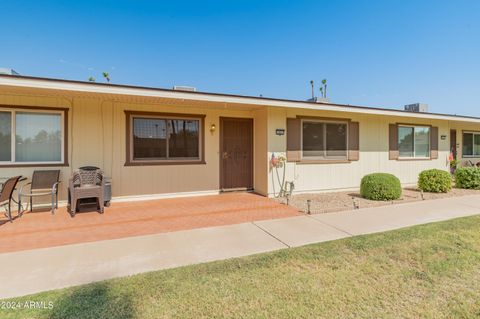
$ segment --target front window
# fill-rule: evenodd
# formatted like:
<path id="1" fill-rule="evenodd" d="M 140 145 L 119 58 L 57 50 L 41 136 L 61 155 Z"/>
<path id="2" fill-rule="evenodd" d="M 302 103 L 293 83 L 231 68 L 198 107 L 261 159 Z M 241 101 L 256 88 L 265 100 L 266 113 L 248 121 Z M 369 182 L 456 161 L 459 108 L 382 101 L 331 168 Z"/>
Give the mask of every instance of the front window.
<path id="1" fill-rule="evenodd" d="M 60 111 L 50 112 L 51 111 L 3 110 L 0 113 L 0 164 L 52 164 L 63 163 L 64 158 L 63 135 L 64 112 Z"/>
<path id="2" fill-rule="evenodd" d="M 398 140 L 399 158 L 430 158 L 430 127 L 418 126 L 402 126 L 404 125 L 398 127 Z"/>
<path id="3" fill-rule="evenodd" d="M 335 159 L 347 159 L 347 123 L 341 122 L 315 121 L 311 120 L 302 120 L 302 158 Z"/>
<path id="4" fill-rule="evenodd" d="M 480 133 L 469 132 L 465 132 L 464 134 L 463 132 L 463 140 L 462 155 L 465 157 L 480 157 Z"/>
<path id="5" fill-rule="evenodd" d="M 201 161 L 202 152 L 201 147 L 202 118 L 194 117 L 183 117 L 155 115 L 136 115 L 134 114 L 130 116 L 131 130 L 130 161 L 133 163 L 151 163 L 184 162 Z"/>
<path id="6" fill-rule="evenodd" d="M 0 162 L 11 162 L 12 140 L 12 116 L 10 112 L 0 112 Z"/>

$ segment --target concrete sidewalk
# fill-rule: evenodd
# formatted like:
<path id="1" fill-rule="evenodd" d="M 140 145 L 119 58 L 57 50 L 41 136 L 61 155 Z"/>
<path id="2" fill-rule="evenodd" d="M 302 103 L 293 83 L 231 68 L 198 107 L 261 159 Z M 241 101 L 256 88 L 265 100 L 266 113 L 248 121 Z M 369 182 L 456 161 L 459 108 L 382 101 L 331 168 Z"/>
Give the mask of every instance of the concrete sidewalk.
<path id="1" fill-rule="evenodd" d="M 0 254 L 0 264 L 2 268 L 0 275 L 0 298 L 7 298 L 113 278 L 122 276 L 198 263 L 243 256 L 343 238 L 351 236 L 391 230 L 414 225 L 473 215 L 480 213 L 480 195 L 426 201 L 333 213 L 285 218 L 279 219 L 150 235 L 47 248 Z"/>

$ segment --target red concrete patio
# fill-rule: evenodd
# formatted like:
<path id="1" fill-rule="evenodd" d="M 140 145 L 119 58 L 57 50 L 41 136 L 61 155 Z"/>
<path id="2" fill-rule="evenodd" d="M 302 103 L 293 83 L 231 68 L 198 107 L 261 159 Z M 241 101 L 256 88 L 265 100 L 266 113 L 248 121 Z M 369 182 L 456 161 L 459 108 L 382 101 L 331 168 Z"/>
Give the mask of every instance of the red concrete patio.
<path id="1" fill-rule="evenodd" d="M 79 213 L 72 219 L 65 208 L 59 208 L 54 216 L 49 212 L 26 213 L 20 218 L 16 218 L 13 223 L 8 222 L 2 214 L 0 218 L 0 253 L 33 249 L 104 240 L 205 227 L 217 226 L 301 215 L 295 209 L 261 196 L 249 193 L 227 193 L 220 195 L 130 202 L 124 203 L 113 203 L 111 207 L 107 208 L 103 215 L 92 210 Z"/>

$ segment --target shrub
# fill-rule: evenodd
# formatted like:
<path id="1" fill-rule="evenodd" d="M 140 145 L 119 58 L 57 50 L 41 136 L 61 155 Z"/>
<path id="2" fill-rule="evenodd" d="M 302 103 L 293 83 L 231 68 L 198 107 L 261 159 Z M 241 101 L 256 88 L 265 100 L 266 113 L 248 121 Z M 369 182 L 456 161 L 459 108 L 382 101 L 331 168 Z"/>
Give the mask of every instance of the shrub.
<path id="1" fill-rule="evenodd" d="M 436 169 L 431 169 L 423 171 L 419 174 L 418 184 L 418 188 L 425 192 L 441 193 L 445 193 L 451 190 L 452 186 L 452 180 L 451 175 L 447 171 Z"/>
<path id="2" fill-rule="evenodd" d="M 475 167 L 460 167 L 462 168 L 457 168 L 455 172 L 455 180 L 456 186 L 459 188 L 472 189 L 480 189 L 480 169 L 479 169 Z"/>
<path id="3" fill-rule="evenodd" d="M 362 177 L 360 190 L 361 196 L 367 199 L 376 200 L 392 200 L 400 198 L 402 191 L 401 185 L 399 179 L 392 174 L 382 173 L 374 173 Z"/>

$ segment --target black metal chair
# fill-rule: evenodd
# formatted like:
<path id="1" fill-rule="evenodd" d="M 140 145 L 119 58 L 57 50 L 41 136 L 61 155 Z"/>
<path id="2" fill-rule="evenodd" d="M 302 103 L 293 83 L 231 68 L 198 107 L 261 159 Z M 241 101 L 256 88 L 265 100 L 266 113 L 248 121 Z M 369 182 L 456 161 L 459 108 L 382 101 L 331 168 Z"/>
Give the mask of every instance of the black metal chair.
<path id="1" fill-rule="evenodd" d="M 4 182 L 0 192 L 0 206 L 3 206 L 6 210 L 5 216 L 9 219 L 10 223 L 14 220 L 12 219 L 11 206 L 12 196 L 17 184 L 21 177 L 22 176 L 16 176 L 11 178 L 10 178 L 5 182 Z"/>
<path id="2" fill-rule="evenodd" d="M 51 211 L 53 215 L 58 207 L 58 189 L 60 170 L 43 170 L 41 171 L 34 171 L 31 184 L 30 182 L 22 186 L 20 189 L 18 197 L 19 215 L 21 216 L 23 212 L 21 201 L 22 197 L 29 197 L 30 211 L 33 211 L 33 197 L 51 196 Z M 30 186 L 30 190 L 31 191 L 27 192 L 23 189 L 28 186 Z"/>

